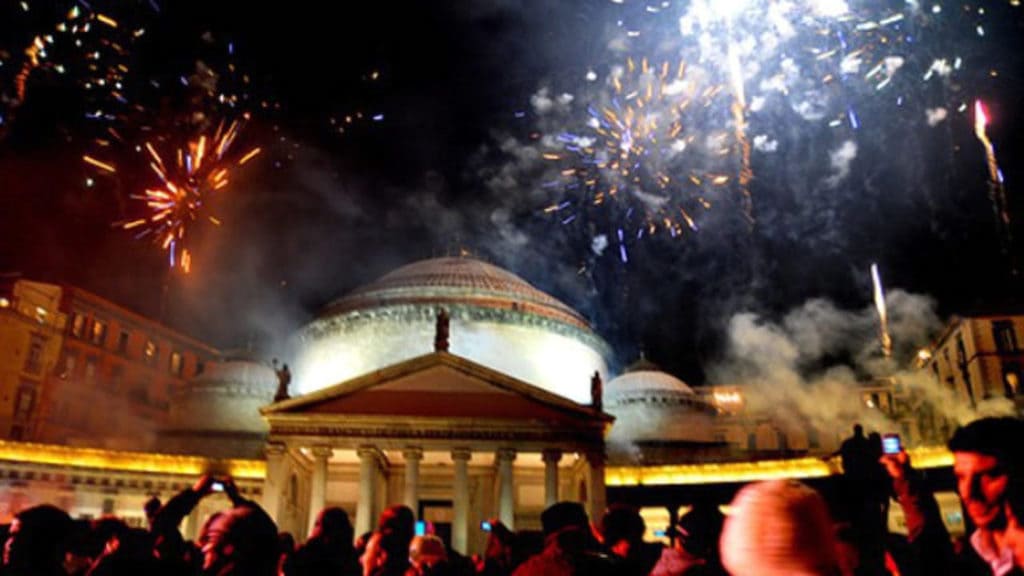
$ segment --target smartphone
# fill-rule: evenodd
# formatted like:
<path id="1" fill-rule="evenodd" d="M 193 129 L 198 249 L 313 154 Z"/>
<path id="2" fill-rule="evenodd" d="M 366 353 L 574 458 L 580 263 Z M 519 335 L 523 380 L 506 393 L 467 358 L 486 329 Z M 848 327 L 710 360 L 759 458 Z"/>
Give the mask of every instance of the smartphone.
<path id="1" fill-rule="evenodd" d="M 211 486 L 211 490 L 217 492 L 223 492 L 225 488 L 223 482 L 218 481 L 214 481 Z"/>
<path id="2" fill-rule="evenodd" d="M 414 536 L 423 536 L 427 534 L 427 529 L 426 522 L 422 520 L 416 521 L 415 525 L 415 529 Z"/>
<path id="3" fill-rule="evenodd" d="M 902 446 L 900 436 L 897 434 L 885 434 L 882 439 L 882 449 L 884 454 L 897 454 L 902 451 Z"/>
<path id="4" fill-rule="evenodd" d="M 481 529 L 486 532 L 490 532 L 492 529 L 492 524 L 488 521 L 484 520 L 486 521 L 481 521 L 480 526 Z"/>

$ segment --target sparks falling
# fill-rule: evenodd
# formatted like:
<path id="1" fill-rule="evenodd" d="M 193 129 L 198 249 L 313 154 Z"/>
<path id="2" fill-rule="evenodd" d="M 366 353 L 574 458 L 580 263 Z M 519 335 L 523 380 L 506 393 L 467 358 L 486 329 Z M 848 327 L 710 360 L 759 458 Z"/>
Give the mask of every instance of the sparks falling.
<path id="1" fill-rule="evenodd" d="M 603 207 L 621 212 L 623 220 L 614 233 L 623 241 L 663 232 L 674 238 L 686 230 L 697 231 L 697 226 L 691 214 L 711 206 L 704 196 L 705 186 L 721 186 L 729 181 L 727 176 L 702 172 L 684 174 L 678 163 L 681 154 L 693 140 L 683 129 L 688 109 L 702 106 L 719 94 L 718 89 L 703 89 L 698 80 L 688 78 L 686 62 L 663 61 L 655 64 L 645 59 L 635 60 L 628 58 L 623 66 L 617 67 L 607 79 L 607 88 L 598 101 L 587 106 L 586 127 L 576 132 L 564 131 L 553 142 L 553 146 L 542 153 L 543 158 L 559 165 L 560 184 L 554 187 L 559 200 L 545 208 L 546 214 Z M 562 224 L 574 222 L 576 214 L 559 214 Z"/>
<path id="2" fill-rule="evenodd" d="M 144 202 L 149 212 L 147 217 L 119 224 L 126 230 L 141 229 L 138 238 L 148 237 L 167 252 L 169 266 L 187 273 L 191 270 L 192 254 L 187 244 L 189 230 L 193 223 L 204 220 L 218 226 L 221 220 L 206 212 L 209 196 L 226 188 L 229 184 L 232 167 L 246 164 L 260 153 L 261 148 L 253 148 L 236 161 L 228 161 L 229 152 L 238 135 L 242 124 L 238 119 L 227 125 L 222 121 L 211 136 L 201 135 L 177 149 L 173 160 L 166 160 L 152 143 L 147 141 L 144 147 L 150 158 L 149 167 L 160 181 L 160 186 L 146 189 L 144 194 L 132 195 L 132 198 Z"/>
<path id="3" fill-rule="evenodd" d="M 984 148 L 988 173 L 988 188 L 993 210 L 996 217 L 1002 243 L 1002 251 L 1010 260 L 1011 273 L 1017 275 L 1016 257 L 1012 254 L 1012 247 L 1011 222 L 1003 175 L 998 163 L 994 146 L 989 138 L 987 133 L 988 117 L 981 101 L 976 99 L 974 110 L 975 116 L 974 127 L 975 135 Z"/>
<path id="4" fill-rule="evenodd" d="M 873 295 L 874 303 L 879 319 L 879 331 L 881 348 L 884 355 L 887 358 L 891 357 L 892 351 L 892 340 L 889 332 L 888 323 L 887 310 L 883 288 L 877 264 L 872 263 L 871 268 L 871 274 L 873 286 Z"/>

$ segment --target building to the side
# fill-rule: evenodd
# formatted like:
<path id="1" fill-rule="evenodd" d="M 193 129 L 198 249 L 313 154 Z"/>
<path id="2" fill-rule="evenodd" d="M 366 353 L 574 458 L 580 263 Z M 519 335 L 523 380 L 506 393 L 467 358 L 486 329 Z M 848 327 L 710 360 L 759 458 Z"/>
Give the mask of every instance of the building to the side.
<path id="1" fill-rule="evenodd" d="M 139 449 L 154 449 L 157 433 L 169 414 L 171 396 L 203 370 L 204 363 L 218 355 L 214 348 L 78 287 L 15 279 L 0 283 L 0 437 L 57 444 L 95 445 L 99 441 L 109 446 Z"/>
<path id="2" fill-rule="evenodd" d="M 923 351 L 920 357 L 922 367 L 931 373 L 934 379 L 966 404 L 975 407 L 984 401 L 1001 398 L 1015 400 L 1022 394 L 1021 381 L 1024 353 L 1018 335 L 1024 331 L 1024 315 L 992 315 L 990 316 L 955 317 L 949 322 L 930 348 Z"/>

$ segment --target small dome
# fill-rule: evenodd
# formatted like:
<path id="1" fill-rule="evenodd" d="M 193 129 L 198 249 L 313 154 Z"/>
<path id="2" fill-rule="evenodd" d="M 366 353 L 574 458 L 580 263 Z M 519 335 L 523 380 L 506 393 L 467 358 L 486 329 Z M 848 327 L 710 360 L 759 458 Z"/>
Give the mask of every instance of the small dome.
<path id="1" fill-rule="evenodd" d="M 205 365 L 204 371 L 196 376 L 190 381 L 189 386 L 193 388 L 224 386 L 233 388 L 237 391 L 262 395 L 268 392 L 272 396 L 278 385 L 277 375 L 272 367 L 266 363 L 245 358 L 227 358 L 221 361 L 209 362 Z"/>
<path id="2" fill-rule="evenodd" d="M 205 455 L 212 457 L 259 457 L 267 430 L 259 411 L 261 407 L 271 403 L 278 386 L 278 376 L 270 364 L 249 357 L 233 355 L 220 360 L 207 362 L 204 371 L 174 393 L 167 425 L 161 432 L 161 441 L 165 451 Z"/>
<path id="3" fill-rule="evenodd" d="M 642 356 L 638 361 L 627 368 L 624 373 L 610 381 L 606 387 L 606 404 L 613 405 L 618 403 L 641 399 L 666 399 L 674 397 L 696 397 L 695 391 L 684 382 L 668 373 L 660 370 L 657 366 Z"/>

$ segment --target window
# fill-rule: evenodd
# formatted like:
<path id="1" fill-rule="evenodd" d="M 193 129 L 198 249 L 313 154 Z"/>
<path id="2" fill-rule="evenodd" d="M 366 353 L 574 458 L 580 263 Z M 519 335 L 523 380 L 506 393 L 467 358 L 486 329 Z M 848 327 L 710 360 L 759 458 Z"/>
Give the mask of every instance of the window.
<path id="1" fill-rule="evenodd" d="M 114 365 L 111 370 L 109 385 L 111 390 L 115 392 L 119 391 L 123 382 L 124 372 L 123 366 L 119 365 Z"/>
<path id="2" fill-rule="evenodd" d="M 821 447 L 820 442 L 820 438 L 818 430 L 815 428 L 810 428 L 807 432 L 809 448 L 816 449 Z"/>
<path id="3" fill-rule="evenodd" d="M 787 435 L 781 430 L 776 430 L 776 438 L 779 450 L 784 451 L 789 451 L 788 439 Z"/>
<path id="4" fill-rule="evenodd" d="M 35 396 L 35 389 L 29 385 L 23 384 L 18 390 L 15 405 L 15 419 L 23 421 L 28 419 L 34 406 Z"/>
<path id="5" fill-rule="evenodd" d="M 74 314 L 71 326 L 71 332 L 74 337 L 81 338 L 83 337 L 85 330 L 86 318 L 83 314 L 76 312 Z"/>
<path id="6" fill-rule="evenodd" d="M 64 358 L 63 369 L 59 377 L 65 379 L 75 377 L 75 370 L 77 362 L 77 353 L 74 351 L 67 351 Z"/>
<path id="7" fill-rule="evenodd" d="M 96 356 L 89 356 L 86 360 L 84 372 L 84 377 L 86 382 L 91 384 L 95 382 L 98 359 Z"/>
<path id="8" fill-rule="evenodd" d="M 117 345 L 117 352 L 123 355 L 127 355 L 130 336 L 129 332 L 125 330 L 122 330 L 119 335 Z"/>
<path id="9" fill-rule="evenodd" d="M 1007 398 L 1014 398 L 1020 391 L 1020 369 L 1018 365 L 1010 363 L 1005 365 L 1003 368 L 1003 377 L 1004 393 Z"/>
<path id="10" fill-rule="evenodd" d="M 91 334 L 91 339 L 92 343 L 100 346 L 104 345 L 107 328 L 106 323 L 99 320 L 95 320 L 92 327 Z"/>
<path id="11" fill-rule="evenodd" d="M 1009 320 L 993 321 L 993 333 L 996 349 L 1002 353 L 1014 353 L 1018 350 L 1013 323 Z"/>
<path id="12" fill-rule="evenodd" d="M 196 365 L 196 369 L 195 374 L 198 375 L 203 373 L 205 369 L 205 362 L 201 360 L 197 360 Z"/>
<path id="13" fill-rule="evenodd" d="M 34 333 L 30 337 L 29 345 L 24 365 L 24 372 L 32 374 L 38 374 L 42 372 L 42 362 L 45 343 L 45 338 L 42 334 Z"/>
<path id="14" fill-rule="evenodd" d="M 147 340 L 144 350 L 144 360 L 147 365 L 153 365 L 156 361 L 158 354 L 158 348 L 156 343 L 151 340 Z"/>
<path id="15" fill-rule="evenodd" d="M 747 437 L 747 449 L 752 451 L 757 449 L 756 433 L 749 433 Z"/>
<path id="16" fill-rule="evenodd" d="M 182 374 L 184 363 L 181 352 L 173 351 L 170 356 L 169 366 L 171 374 L 180 377 Z"/>

